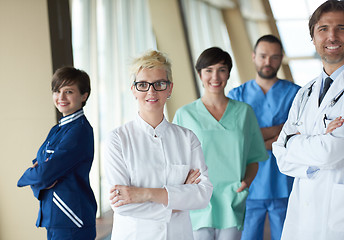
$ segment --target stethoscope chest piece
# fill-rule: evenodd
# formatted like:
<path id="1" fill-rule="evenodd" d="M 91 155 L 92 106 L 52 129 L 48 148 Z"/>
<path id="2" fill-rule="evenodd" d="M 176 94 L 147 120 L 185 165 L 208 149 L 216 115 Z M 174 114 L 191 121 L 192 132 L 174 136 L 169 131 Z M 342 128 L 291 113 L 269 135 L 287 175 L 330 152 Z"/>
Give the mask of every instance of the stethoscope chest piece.
<path id="1" fill-rule="evenodd" d="M 300 126 L 304 123 L 302 122 L 297 122 L 299 121 L 295 122 L 292 124 L 296 126 Z"/>
<path id="2" fill-rule="evenodd" d="M 333 99 L 330 104 L 330 107 L 332 107 L 336 104 L 343 94 L 344 92 L 344 90 L 342 90 L 340 94 Z"/>

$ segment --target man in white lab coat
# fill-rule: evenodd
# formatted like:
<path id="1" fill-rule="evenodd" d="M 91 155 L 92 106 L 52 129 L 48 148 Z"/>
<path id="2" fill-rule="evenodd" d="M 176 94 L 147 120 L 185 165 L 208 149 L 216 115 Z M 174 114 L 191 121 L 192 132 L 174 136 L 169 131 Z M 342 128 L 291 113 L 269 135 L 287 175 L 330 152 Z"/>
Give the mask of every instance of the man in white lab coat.
<path id="1" fill-rule="evenodd" d="M 322 4 L 312 15 L 309 22 L 310 33 L 317 52 L 321 57 L 323 65 L 323 70 L 320 76 L 303 87 L 296 96 L 286 122 L 277 141 L 273 145 L 273 152 L 276 157 L 279 168 L 282 173 L 295 177 L 293 188 L 290 198 L 281 240 L 335 240 L 344 239 L 344 130 L 342 117 L 344 112 L 344 2 L 331 0 Z"/>

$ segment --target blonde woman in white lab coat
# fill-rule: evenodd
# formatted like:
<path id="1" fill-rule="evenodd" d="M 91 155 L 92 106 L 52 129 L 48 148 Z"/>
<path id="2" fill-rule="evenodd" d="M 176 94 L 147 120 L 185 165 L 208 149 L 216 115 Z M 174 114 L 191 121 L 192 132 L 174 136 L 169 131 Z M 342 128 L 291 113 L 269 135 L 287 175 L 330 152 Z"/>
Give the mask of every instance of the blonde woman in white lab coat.
<path id="1" fill-rule="evenodd" d="M 111 206 L 114 212 L 112 240 L 188 240 L 193 239 L 191 223 L 188 210 L 206 208 L 212 193 L 212 185 L 208 178 L 207 167 L 205 163 L 200 143 L 192 131 L 170 123 L 165 119 L 163 112 L 166 100 L 170 97 L 173 87 L 171 69 L 171 65 L 165 55 L 157 51 L 150 51 L 133 61 L 133 72 L 134 79 L 131 90 L 138 102 L 139 110 L 136 119 L 112 131 L 106 144 L 105 155 L 105 171 L 108 182 L 112 186 L 110 192 Z"/>
<path id="2" fill-rule="evenodd" d="M 344 113 L 344 12 L 344 1 L 327 1 L 316 10 L 310 19 L 309 26 L 312 39 L 318 53 L 322 57 L 323 71 L 320 76 L 303 87 L 296 96 L 287 121 L 284 126 L 278 139 L 273 145 L 273 152 L 276 157 L 278 165 L 282 173 L 295 177 L 292 191 L 289 202 L 281 239 L 286 240 L 344 240 L 344 130 L 342 117 Z M 333 81 L 327 92 L 325 87 L 327 82 L 326 77 L 330 77 Z M 325 93 L 322 102 L 320 96 Z"/>

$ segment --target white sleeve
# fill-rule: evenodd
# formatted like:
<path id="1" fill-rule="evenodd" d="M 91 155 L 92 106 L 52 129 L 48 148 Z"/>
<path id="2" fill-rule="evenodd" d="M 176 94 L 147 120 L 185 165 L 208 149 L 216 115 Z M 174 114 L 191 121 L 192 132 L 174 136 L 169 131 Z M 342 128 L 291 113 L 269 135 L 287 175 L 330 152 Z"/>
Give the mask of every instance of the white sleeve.
<path id="1" fill-rule="evenodd" d="M 335 169 L 344 165 L 344 156 L 343 152 L 344 140 L 344 128 L 337 129 L 331 134 L 324 134 L 310 135 L 304 134 L 296 135 L 291 138 L 292 141 L 288 142 L 287 147 L 285 147 L 285 140 L 287 135 L 296 133 L 297 129 L 292 123 L 296 122 L 298 112 L 300 105 L 300 96 L 295 100 L 289 114 L 288 120 L 284 126 L 278 139 L 273 145 L 273 152 L 277 160 L 277 163 L 282 173 L 296 177 L 309 177 L 308 173 L 310 168 L 312 169 L 316 168 L 323 169 Z"/>
<path id="2" fill-rule="evenodd" d="M 120 137 L 113 131 L 109 137 L 108 137 L 104 147 L 104 165 L 105 175 L 109 186 L 120 185 L 130 186 L 130 174 L 122 153 L 123 149 L 122 143 Z M 111 207 L 115 213 L 120 214 L 124 216 L 128 216 L 145 219 L 157 220 L 157 221 L 169 219 L 171 214 L 171 210 L 166 209 L 165 205 L 151 202 L 128 204 L 118 207 L 114 207 L 112 204 Z"/>
<path id="3" fill-rule="evenodd" d="M 185 210 L 189 210 L 205 208 L 208 204 L 210 200 L 212 193 L 213 187 L 208 177 L 208 169 L 205 163 L 203 153 L 200 142 L 194 134 L 191 132 L 191 145 L 192 149 L 191 154 L 191 161 L 190 169 L 200 169 L 201 174 L 200 177 L 201 181 L 197 184 L 168 185 L 165 187 L 168 193 L 168 209 Z"/>
<path id="4" fill-rule="evenodd" d="M 105 142 L 104 149 L 104 160 L 105 158 L 104 165 L 105 175 L 108 182 L 110 186 L 117 185 L 124 185 L 129 186 L 130 182 L 130 177 L 127 166 L 123 158 L 122 151 L 122 146 L 121 141 L 119 137 L 115 132 L 111 132 L 111 133 Z"/>
<path id="5" fill-rule="evenodd" d="M 316 166 L 322 169 L 335 169 L 344 165 L 344 153 L 343 149 L 344 143 L 344 138 L 335 136 L 332 134 L 320 134 L 316 135 L 298 135 L 294 137 L 293 141 L 288 144 L 286 157 L 288 162 L 293 163 L 297 163 L 301 161 L 304 165 L 311 166 Z"/>
<path id="6" fill-rule="evenodd" d="M 309 166 L 305 165 L 298 157 L 298 162 L 290 162 L 289 159 L 288 152 L 293 151 L 290 147 L 287 149 L 285 145 L 287 136 L 294 134 L 298 132 L 297 128 L 294 123 L 296 122 L 300 106 L 301 99 L 303 92 L 299 91 L 294 100 L 291 108 L 289 112 L 288 118 L 284 125 L 276 142 L 272 143 L 272 150 L 275 157 L 280 171 L 284 174 L 289 176 L 303 178 L 307 178 L 307 171 Z M 291 139 L 291 143 L 294 139 Z"/>

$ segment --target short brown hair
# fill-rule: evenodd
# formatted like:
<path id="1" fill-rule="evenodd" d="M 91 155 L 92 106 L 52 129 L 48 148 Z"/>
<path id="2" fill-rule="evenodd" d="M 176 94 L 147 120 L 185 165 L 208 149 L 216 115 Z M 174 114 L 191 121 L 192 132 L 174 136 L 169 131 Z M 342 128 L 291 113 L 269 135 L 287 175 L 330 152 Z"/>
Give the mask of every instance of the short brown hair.
<path id="1" fill-rule="evenodd" d="M 323 13 L 332 12 L 343 12 L 344 15 L 344 2 L 342 1 L 332 0 L 328 0 L 319 6 L 314 12 L 310 18 L 309 23 L 309 29 L 311 38 L 313 39 L 314 35 L 314 28 L 315 26 L 319 21 Z"/>
<path id="2" fill-rule="evenodd" d="M 87 100 L 90 95 L 91 90 L 90 83 L 90 79 L 88 75 L 85 71 L 77 69 L 73 67 L 63 67 L 56 70 L 52 78 L 51 86 L 52 92 L 56 92 L 61 88 L 65 86 L 69 86 L 75 84 L 77 85 L 81 95 L 88 93 L 87 99 L 83 102 L 82 101 L 82 106 L 85 106 Z"/>
<path id="3" fill-rule="evenodd" d="M 281 42 L 280 39 L 273 35 L 269 34 L 268 35 L 264 35 L 258 39 L 254 47 L 254 53 L 256 53 L 256 51 L 257 47 L 260 42 L 264 42 L 275 43 L 279 45 L 281 49 L 281 54 L 283 51 L 283 47 Z"/>
<path id="4" fill-rule="evenodd" d="M 216 47 L 212 47 L 203 51 L 198 58 L 195 67 L 199 75 L 201 72 L 201 70 L 215 64 L 222 63 L 225 65 L 227 65 L 229 73 L 231 72 L 232 66 L 233 66 L 231 57 L 228 52 L 224 51 L 220 48 Z"/>

